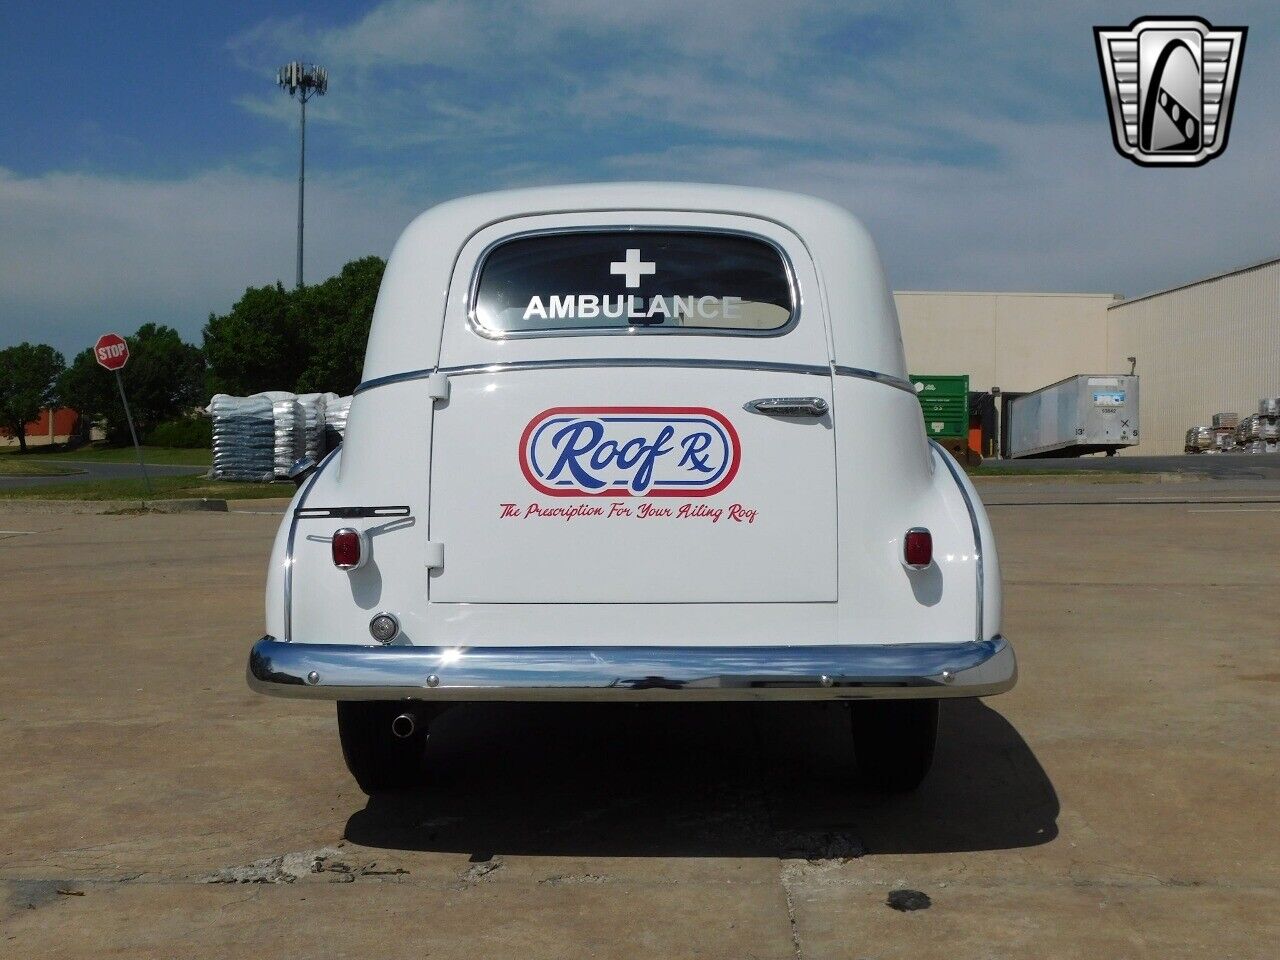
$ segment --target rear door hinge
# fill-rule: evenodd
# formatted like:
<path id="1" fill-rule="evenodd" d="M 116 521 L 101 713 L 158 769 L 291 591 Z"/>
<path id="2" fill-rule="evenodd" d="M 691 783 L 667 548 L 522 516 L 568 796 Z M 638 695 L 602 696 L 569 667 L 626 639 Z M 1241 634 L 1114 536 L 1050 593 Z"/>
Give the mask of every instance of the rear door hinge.
<path id="1" fill-rule="evenodd" d="M 428 396 L 434 401 L 448 401 L 450 394 L 450 384 L 448 376 L 443 373 L 437 372 L 431 374 L 427 380 L 427 388 Z"/>
<path id="2" fill-rule="evenodd" d="M 438 569 L 443 567 L 444 559 L 444 544 L 440 541 L 428 541 L 425 545 L 425 565 L 427 569 Z"/>

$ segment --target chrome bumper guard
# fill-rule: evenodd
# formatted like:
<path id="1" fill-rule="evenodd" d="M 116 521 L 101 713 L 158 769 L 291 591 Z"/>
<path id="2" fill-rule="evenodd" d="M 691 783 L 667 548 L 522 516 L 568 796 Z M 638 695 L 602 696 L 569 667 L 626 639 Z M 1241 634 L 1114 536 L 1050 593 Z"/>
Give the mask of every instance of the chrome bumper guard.
<path id="1" fill-rule="evenodd" d="M 970 642 L 868 645 L 735 647 L 472 647 L 462 648 L 289 643 L 265 636 L 253 646 L 248 663 L 248 686 L 260 693 L 304 699 L 465 701 L 474 700 L 624 701 L 645 700 L 847 700 L 989 696 L 1003 692 L 1015 685 L 1017 672 L 1013 647 L 1002 637 Z"/>

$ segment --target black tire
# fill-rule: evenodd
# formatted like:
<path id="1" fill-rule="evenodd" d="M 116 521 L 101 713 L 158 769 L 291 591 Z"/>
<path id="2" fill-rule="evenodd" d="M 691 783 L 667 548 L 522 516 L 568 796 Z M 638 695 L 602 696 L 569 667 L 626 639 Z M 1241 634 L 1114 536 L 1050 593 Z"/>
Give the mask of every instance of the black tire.
<path id="1" fill-rule="evenodd" d="M 868 787 L 886 793 L 908 792 L 918 787 L 930 770 L 936 744 L 938 724 L 938 699 L 907 699 L 862 701 L 851 704 L 851 719 L 855 755 L 861 780 Z"/>
<path id="2" fill-rule="evenodd" d="M 407 789 L 421 784 L 425 775 L 424 755 L 431 713 L 425 706 L 403 702 L 361 701 L 338 701 L 337 706 L 338 728 L 344 759 L 352 776 L 366 795 L 388 791 Z M 404 712 L 414 717 L 414 731 L 407 737 L 397 737 L 392 730 L 392 721 Z"/>

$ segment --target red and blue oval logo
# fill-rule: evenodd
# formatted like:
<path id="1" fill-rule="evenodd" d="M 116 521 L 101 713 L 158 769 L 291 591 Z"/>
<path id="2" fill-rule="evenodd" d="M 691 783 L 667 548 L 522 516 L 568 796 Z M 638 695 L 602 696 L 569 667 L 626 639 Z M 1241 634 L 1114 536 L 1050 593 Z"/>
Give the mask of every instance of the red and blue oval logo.
<path id="1" fill-rule="evenodd" d="M 706 497 L 724 490 L 733 480 L 740 465 L 740 442 L 734 427 L 723 414 L 705 407 L 583 407 L 551 407 L 532 418 L 521 435 L 519 453 L 520 467 L 531 486 L 545 495 L 567 497 Z"/>

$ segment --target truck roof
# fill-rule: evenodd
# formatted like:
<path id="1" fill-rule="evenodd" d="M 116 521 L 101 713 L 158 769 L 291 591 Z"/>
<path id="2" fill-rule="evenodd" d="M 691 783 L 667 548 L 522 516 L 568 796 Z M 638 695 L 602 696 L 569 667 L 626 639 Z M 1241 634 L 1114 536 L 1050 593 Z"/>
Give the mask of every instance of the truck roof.
<path id="1" fill-rule="evenodd" d="M 858 219 L 837 204 L 807 195 L 764 188 L 699 183 L 617 182 L 576 184 L 498 191 L 449 200 L 423 212 L 406 227 L 391 254 L 378 298 L 364 368 L 364 380 L 436 366 L 448 288 L 460 253 L 473 236 L 508 219 L 632 211 L 663 211 L 727 217 L 752 217 L 775 223 L 795 234 L 814 262 L 821 290 L 801 291 L 815 302 L 824 299 L 832 320 L 832 337 L 836 362 L 903 377 L 906 372 L 896 314 L 873 241 Z"/>
<path id="2" fill-rule="evenodd" d="M 494 191 L 449 200 L 427 210 L 420 217 L 434 220 L 460 218 L 473 223 L 508 217 L 597 210 L 656 209 L 733 213 L 768 217 L 785 223 L 796 218 L 830 217 L 856 219 L 843 208 L 822 199 L 799 193 L 763 188 L 709 183 L 639 181 L 570 184 Z"/>

